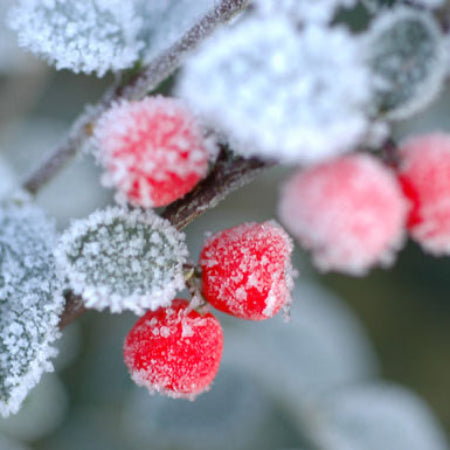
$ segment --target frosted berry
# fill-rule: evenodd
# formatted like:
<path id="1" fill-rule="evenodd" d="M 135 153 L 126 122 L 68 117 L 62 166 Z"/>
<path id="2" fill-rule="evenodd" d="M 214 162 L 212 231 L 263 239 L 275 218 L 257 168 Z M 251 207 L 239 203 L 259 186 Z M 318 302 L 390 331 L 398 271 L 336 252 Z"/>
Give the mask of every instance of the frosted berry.
<path id="1" fill-rule="evenodd" d="M 434 133 L 413 138 L 404 143 L 399 150 L 400 159 L 399 178 L 405 193 L 411 202 L 411 207 L 408 220 L 408 228 L 413 238 L 422 245 L 424 249 L 436 255 L 450 254 L 450 134 Z"/>
<path id="2" fill-rule="evenodd" d="M 293 284 L 290 257 L 293 247 L 291 240 L 281 227 L 274 221 L 260 223 L 246 223 L 220 232 L 207 239 L 203 247 L 200 258 L 200 263 L 202 271 L 202 291 L 204 298 L 217 309 L 243 319 L 256 320 L 262 320 L 272 317 L 279 311 L 281 307 L 290 303 L 290 290 Z"/>
<path id="3" fill-rule="evenodd" d="M 203 315 L 196 311 L 188 308 L 189 304 L 185 299 L 175 299 L 170 308 L 161 308 L 155 311 L 150 311 L 140 318 L 127 335 L 124 345 L 124 360 L 131 374 L 132 379 L 139 385 L 147 387 L 152 392 L 159 392 L 171 397 L 181 397 L 192 398 L 208 389 L 219 368 L 223 346 L 223 335 L 220 323 L 212 314 L 208 313 Z"/>
<path id="4" fill-rule="evenodd" d="M 318 268 L 324 271 L 335 270 L 354 275 L 363 275 L 375 264 L 388 265 L 393 261 L 394 252 L 403 242 L 407 210 L 407 202 L 393 173 L 371 156 L 362 154 L 345 157 L 295 173 L 283 187 L 279 207 L 279 214 L 282 221 L 303 246 L 312 251 L 314 261 Z"/>
<path id="5" fill-rule="evenodd" d="M 117 188 L 117 200 L 146 208 L 166 205 L 183 196 L 192 189 L 207 172 L 209 156 L 201 127 L 189 109 L 179 100 L 160 97 L 148 97 L 142 101 L 124 102 L 116 104 L 100 118 L 95 130 L 96 157 L 106 170 L 103 181 L 106 186 Z"/>

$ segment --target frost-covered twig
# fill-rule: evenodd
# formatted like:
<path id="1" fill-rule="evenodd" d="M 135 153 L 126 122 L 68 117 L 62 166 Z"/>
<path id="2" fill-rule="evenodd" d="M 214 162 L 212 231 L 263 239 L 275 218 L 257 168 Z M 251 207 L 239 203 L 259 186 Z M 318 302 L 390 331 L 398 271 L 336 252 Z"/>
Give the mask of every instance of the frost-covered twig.
<path id="1" fill-rule="evenodd" d="M 122 99 L 135 100 L 143 97 L 158 86 L 166 78 L 178 68 L 185 55 L 196 46 L 219 25 L 227 21 L 237 13 L 246 7 L 249 0 L 221 0 L 213 10 L 201 18 L 182 38 L 140 70 L 132 77 L 128 79 L 125 84 L 121 83 L 109 90 L 90 113 L 85 113 L 75 122 L 66 139 L 42 165 L 25 180 L 23 187 L 30 193 L 35 194 L 75 155 L 89 137 L 95 120 L 115 101 Z"/>
<path id="2" fill-rule="evenodd" d="M 229 151 L 222 149 L 212 171 L 193 191 L 180 200 L 172 204 L 163 212 L 162 216 L 170 221 L 178 230 L 182 230 L 196 218 L 215 206 L 233 192 L 253 180 L 263 169 L 271 167 L 275 163 L 262 161 L 255 158 L 247 159 L 236 157 Z M 85 311 L 84 304 L 80 297 L 68 292 L 66 296 L 66 306 L 60 321 L 60 329 L 64 328 L 82 315 Z"/>

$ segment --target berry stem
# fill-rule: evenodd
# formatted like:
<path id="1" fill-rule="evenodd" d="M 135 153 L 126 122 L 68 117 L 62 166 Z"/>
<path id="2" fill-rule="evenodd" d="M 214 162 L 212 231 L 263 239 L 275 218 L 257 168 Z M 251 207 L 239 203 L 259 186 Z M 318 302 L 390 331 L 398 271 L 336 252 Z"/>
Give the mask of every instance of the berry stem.
<path id="1" fill-rule="evenodd" d="M 237 13 L 246 7 L 250 0 L 221 0 L 214 9 L 204 16 L 174 44 L 131 77 L 124 75 L 121 80 L 105 93 L 103 97 L 96 106 L 81 114 L 79 118 L 74 123 L 66 138 L 47 159 L 23 182 L 23 189 L 34 195 L 63 168 L 77 153 L 90 136 L 95 122 L 102 113 L 110 107 L 112 103 L 122 99 L 131 100 L 137 100 L 142 98 L 152 91 L 179 67 L 187 53 L 193 49 L 207 36 L 212 33 L 217 26 L 228 21 Z"/>

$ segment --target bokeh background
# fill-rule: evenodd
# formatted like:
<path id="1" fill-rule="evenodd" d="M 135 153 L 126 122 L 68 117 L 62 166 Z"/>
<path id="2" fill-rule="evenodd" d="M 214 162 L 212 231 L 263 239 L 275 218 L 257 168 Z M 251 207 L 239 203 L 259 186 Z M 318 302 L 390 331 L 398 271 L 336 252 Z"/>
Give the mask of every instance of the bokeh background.
<path id="1" fill-rule="evenodd" d="M 132 314 L 113 315 L 90 312 L 64 331 L 55 373 L 45 375 L 41 384 L 34 390 L 17 416 L 0 421 L 0 449 L 72 450 L 197 449 L 382 449 L 427 449 L 420 436 L 427 436 L 444 450 L 443 435 L 450 432 L 450 258 L 431 258 L 410 241 L 390 270 L 374 270 L 365 278 L 352 278 L 340 275 L 321 275 L 312 268 L 307 255 L 296 249 L 295 264 L 299 271 L 291 322 L 286 324 L 280 316 L 266 323 L 248 323 L 221 316 L 225 330 L 225 352 L 223 365 L 212 390 L 193 403 L 150 397 L 145 390 L 133 386 L 122 360 L 122 341 L 136 319 Z M 96 102 L 113 78 L 98 79 L 57 72 L 23 54 L 15 45 L 12 36 L 0 26 L 0 189 L 16 184 L 62 139 L 70 124 L 87 104 Z M 72 219 L 84 217 L 96 209 L 112 203 L 112 193 L 100 187 L 99 172 L 90 154 L 79 156 L 38 194 L 37 201 L 56 220 L 61 231 Z M 275 217 L 279 186 L 290 170 L 277 168 L 267 172 L 252 184 L 233 195 L 186 230 L 188 244 L 194 258 L 198 255 L 204 233 L 254 220 L 261 221 Z M 446 91 L 428 110 L 395 128 L 395 137 L 399 139 L 425 131 L 450 130 L 450 91 Z M 366 423 L 390 436 L 390 445 L 403 434 L 412 433 L 410 446 L 384 446 Z M 389 417 L 389 412 L 397 407 L 406 418 L 409 428 Z M 393 385 L 409 389 L 429 406 L 426 414 L 415 397 Z M 386 409 L 373 407 L 378 399 L 386 397 Z M 372 444 L 358 443 L 358 436 L 369 435 Z M 162 92 L 169 93 L 172 80 L 162 86 Z"/>

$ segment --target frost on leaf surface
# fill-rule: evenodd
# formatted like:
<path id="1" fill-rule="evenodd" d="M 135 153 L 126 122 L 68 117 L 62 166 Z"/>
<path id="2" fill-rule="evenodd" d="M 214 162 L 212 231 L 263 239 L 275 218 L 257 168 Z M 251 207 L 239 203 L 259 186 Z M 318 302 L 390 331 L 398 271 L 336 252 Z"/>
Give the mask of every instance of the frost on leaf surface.
<path id="1" fill-rule="evenodd" d="M 255 5 L 258 13 L 272 17 L 277 14 L 285 14 L 291 19 L 305 23 L 313 22 L 322 23 L 329 22 L 340 8 L 350 8 L 356 5 L 357 0 L 256 0 Z"/>
<path id="2" fill-rule="evenodd" d="M 84 220 L 75 221 L 72 225 L 62 236 L 56 250 L 56 256 L 58 267 L 75 293 L 82 296 L 86 307 L 101 310 L 108 308 L 113 312 L 129 310 L 141 315 L 146 309 L 156 309 L 170 304 L 176 292 L 184 287 L 182 266 L 187 256 L 187 249 L 184 242 L 184 235 L 180 233 L 167 221 L 152 212 L 128 211 L 118 208 L 110 208 L 103 211 L 97 211 Z"/>
<path id="3" fill-rule="evenodd" d="M 52 371 L 53 367 L 49 360 L 56 352 L 51 345 L 59 335 L 58 325 L 63 306 L 62 288 L 56 276 L 52 248 L 55 238 L 54 227 L 39 209 L 30 205 L 19 206 L 10 204 L 2 207 L 0 213 L 0 413 L 4 416 L 17 412 L 28 391 L 36 385 L 44 371 Z"/>
<path id="4" fill-rule="evenodd" d="M 188 61 L 178 90 L 204 118 L 207 123 L 228 135 L 233 145 L 233 149 L 245 156 L 257 156 L 276 159 L 288 163 L 311 163 L 351 149 L 361 140 L 368 127 L 365 111 L 371 95 L 368 70 L 360 60 L 360 42 L 344 29 L 309 25 L 300 30 L 284 16 L 278 16 L 270 19 L 253 18 L 241 21 L 233 28 L 224 29 L 207 41 L 197 54 Z"/>
<path id="5" fill-rule="evenodd" d="M 96 73 L 101 76 L 109 70 L 115 71 L 131 67 L 136 61 L 143 44 L 138 35 L 142 26 L 142 20 L 136 16 L 132 2 L 119 0 L 91 0 L 77 1 L 55 0 L 19 0 L 16 6 L 12 8 L 9 16 L 10 26 L 18 32 L 19 45 L 55 65 L 57 69 L 69 69 L 75 72 Z"/>
<path id="6" fill-rule="evenodd" d="M 444 40 L 437 24 L 429 13 L 406 7 L 398 7 L 392 10 L 387 10 L 376 19 L 368 35 L 368 47 L 367 51 L 369 62 L 375 76 L 375 107 L 379 111 L 394 119 L 403 119 L 408 117 L 427 106 L 437 95 L 442 86 L 446 71 L 446 57 L 444 47 Z"/>
<path id="7" fill-rule="evenodd" d="M 449 448 L 443 431 L 427 406 L 420 398 L 405 389 L 391 385 L 378 383 L 362 385 L 339 390 L 333 395 L 329 396 L 322 405 L 322 424 L 318 424 L 320 432 L 320 447 L 336 450 L 397 450 L 401 449 L 416 450 L 445 450 Z"/>

